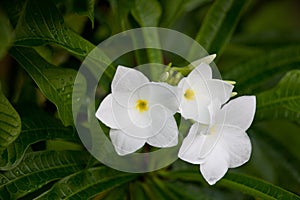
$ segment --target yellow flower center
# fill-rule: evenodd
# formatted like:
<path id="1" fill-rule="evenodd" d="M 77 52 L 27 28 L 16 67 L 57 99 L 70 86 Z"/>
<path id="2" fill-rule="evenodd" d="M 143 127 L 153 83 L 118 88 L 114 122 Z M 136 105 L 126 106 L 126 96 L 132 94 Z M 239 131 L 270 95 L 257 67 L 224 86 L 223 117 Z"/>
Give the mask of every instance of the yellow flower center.
<path id="1" fill-rule="evenodd" d="M 136 106 L 134 107 L 138 110 L 140 110 L 138 111 L 142 113 L 148 110 L 148 104 L 147 100 L 140 99 L 136 101 Z"/>
<path id="2" fill-rule="evenodd" d="M 187 89 L 184 94 L 184 98 L 188 100 L 194 100 L 194 98 L 195 94 L 193 90 L 189 89 Z"/>

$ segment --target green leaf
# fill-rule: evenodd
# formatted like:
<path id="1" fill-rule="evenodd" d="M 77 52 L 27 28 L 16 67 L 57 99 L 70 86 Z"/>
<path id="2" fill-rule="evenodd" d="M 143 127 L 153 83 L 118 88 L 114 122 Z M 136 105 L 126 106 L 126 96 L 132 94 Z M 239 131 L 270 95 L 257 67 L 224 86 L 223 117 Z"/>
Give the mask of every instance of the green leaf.
<path id="1" fill-rule="evenodd" d="M 228 42 L 231 37 L 240 18 L 242 13 L 248 4 L 250 0 L 216 0 L 209 10 L 198 33 L 196 37 L 196 41 L 197 41 L 206 49 L 209 54 L 214 53 L 219 57 L 224 47 Z"/>
<path id="2" fill-rule="evenodd" d="M 36 51 L 30 48 L 20 47 L 13 47 L 10 52 L 11 54 L 28 73 L 36 83 L 39 87 L 43 94 L 52 102 L 57 106 L 59 116 L 65 126 L 73 125 L 72 106 L 72 95 L 74 83 L 77 74 L 76 70 L 64 68 L 59 68 L 50 64 L 38 55 Z M 85 90 L 85 83 L 83 78 L 81 82 L 83 93 Z"/>
<path id="3" fill-rule="evenodd" d="M 275 30 L 271 30 L 273 31 L 267 30 L 262 32 L 256 33 L 252 33 L 246 32 L 245 34 L 236 36 L 232 39 L 232 43 L 244 45 L 250 47 L 252 47 L 257 48 L 257 47 L 269 49 L 274 49 L 274 47 L 278 48 L 279 47 L 283 47 L 287 45 L 292 45 L 299 44 L 300 42 L 300 38 L 299 31 L 294 28 L 295 29 L 282 31 Z"/>
<path id="4" fill-rule="evenodd" d="M 114 18 L 115 16 L 114 23 L 118 24 L 117 25 L 115 28 L 121 28 L 121 31 L 125 31 L 129 29 L 130 29 L 130 24 L 128 20 L 128 16 L 135 2 L 136 1 L 120 0 L 111 0 L 109 1 L 113 12 Z"/>
<path id="5" fill-rule="evenodd" d="M 281 140 L 274 138 L 275 134 L 270 128 L 269 126 L 266 126 L 265 130 L 261 130 L 261 128 L 254 128 L 255 133 L 251 134 L 253 141 L 253 137 L 259 145 L 263 153 L 267 155 L 273 162 L 273 166 L 280 172 L 284 171 L 286 173 L 276 173 L 277 180 L 280 180 L 278 184 L 291 188 L 295 191 L 297 191 L 297 187 L 300 183 L 300 172 L 298 169 L 300 165 L 300 160 L 294 155 L 292 151 L 289 150 L 289 146 L 294 138 L 289 137 L 288 145 L 282 144 L 282 139 L 288 138 L 285 133 Z M 288 132 L 292 132 L 291 128 L 288 126 L 284 127 Z M 295 139 L 297 140 L 297 136 Z M 298 134 L 293 133 L 296 135 Z"/>
<path id="6" fill-rule="evenodd" d="M 212 0 L 178 0 L 176 1 L 171 1 L 173 2 L 167 1 L 160 1 L 162 9 L 163 10 L 159 26 L 162 27 L 172 27 L 173 24 L 175 24 L 175 27 L 178 21 L 182 21 L 182 17 L 186 17 L 184 15 L 191 13 L 191 11 L 196 9 L 208 3 L 212 3 Z"/>
<path id="7" fill-rule="evenodd" d="M 163 181 L 158 178 L 154 177 L 153 176 L 153 181 L 150 182 L 150 184 L 152 187 L 153 189 L 154 187 L 157 192 L 155 193 L 161 193 L 165 198 L 166 199 L 180 200 L 183 198 L 181 198 L 175 193 L 168 188 L 166 182 Z"/>
<path id="8" fill-rule="evenodd" d="M 185 182 L 175 181 L 170 181 L 170 182 L 165 185 L 169 188 L 169 190 L 172 192 L 180 199 L 199 200 L 197 199 L 205 200 L 209 200 L 218 199 L 214 196 L 213 198 L 212 195 L 205 194 L 205 189 L 207 188 L 196 185 L 191 183 L 189 184 Z M 216 194 L 219 192 L 214 188 L 212 188 L 214 194 Z"/>
<path id="9" fill-rule="evenodd" d="M 178 0 L 176 1 L 171 2 L 169 1 L 161 1 L 161 5 L 163 8 L 162 16 L 161 19 L 160 26 L 164 27 L 168 27 L 174 23 L 179 16 L 183 13 L 186 6 L 187 1 L 182 0 Z"/>
<path id="10" fill-rule="evenodd" d="M 136 182 L 131 182 L 130 185 L 129 189 L 130 199 L 133 200 L 141 200 L 139 199 L 147 200 L 149 199 L 146 195 L 141 182 L 139 181 L 134 181 Z"/>
<path id="11" fill-rule="evenodd" d="M 250 9 L 247 16 L 243 21 L 242 30 L 232 41 L 235 42 L 246 44 L 249 46 L 268 48 L 272 49 L 276 46 L 278 47 L 289 44 L 292 45 L 300 42 L 300 37 L 298 26 L 298 17 L 294 16 L 293 8 L 295 5 L 293 1 L 270 1 L 265 4 L 261 4 L 257 7 L 257 3 L 253 3 L 252 12 Z M 276 20 L 273 19 L 276 14 Z"/>
<path id="12" fill-rule="evenodd" d="M 22 130 L 20 136 L 11 144 L 7 148 L 0 152 L 0 170 L 9 170 L 13 168 L 20 163 L 26 151 L 30 145 L 40 141 L 51 140 L 59 139 L 69 141 L 78 142 L 79 140 L 77 133 L 70 127 L 65 127 L 57 120 L 52 117 L 48 116 L 44 113 L 40 113 L 38 114 L 32 111 L 32 115 L 30 118 L 26 117 L 22 118 Z"/>
<path id="13" fill-rule="evenodd" d="M 219 185 L 221 185 L 228 188 L 233 189 L 239 190 L 250 195 L 262 198 L 263 199 L 268 199 L 272 200 L 276 199 L 295 200 L 299 200 L 300 198 L 299 196 L 284 189 L 267 182 L 263 181 L 263 180 L 248 176 L 240 174 L 234 173 L 229 173 L 221 180 Z"/>
<path id="14" fill-rule="evenodd" d="M 19 135 L 21 131 L 21 120 L 19 115 L 17 112 L 2 92 L 1 88 L 1 84 L 0 87 L 0 152 L 11 144 Z"/>
<path id="15" fill-rule="evenodd" d="M 224 74 L 223 79 L 234 80 L 238 83 L 236 85 L 236 90 L 239 91 L 252 92 L 256 90 L 260 87 L 266 85 L 266 82 L 271 79 L 276 75 L 281 74 L 288 71 L 288 70 L 297 68 L 300 69 L 300 46 L 292 46 L 283 48 L 269 51 L 262 54 L 261 55 L 248 58 L 239 64 L 237 64 Z"/>
<path id="16" fill-rule="evenodd" d="M 87 16 L 90 20 L 92 24 L 92 29 L 94 26 L 94 12 L 95 0 L 73 0 L 73 10 L 77 13 L 81 15 Z"/>
<path id="17" fill-rule="evenodd" d="M 155 0 L 135 0 L 135 5 L 131 11 L 132 14 L 135 19 L 141 27 L 153 26 L 154 27 L 158 26 L 158 25 L 162 11 L 159 2 Z M 144 38 L 146 46 L 149 46 L 154 43 L 156 46 L 160 46 L 159 36 L 156 30 L 147 31 L 143 31 Z M 148 49 L 150 48 L 146 49 L 148 57 L 148 63 L 158 63 L 162 64 L 163 62 L 161 51 L 160 50 Z M 140 58 L 136 59 L 138 60 L 138 61 L 143 59 Z M 153 69 L 151 73 L 155 73 Z M 143 56 L 141 55 L 137 54 L 139 56 Z"/>
<path id="18" fill-rule="evenodd" d="M 37 152 L 26 154 L 23 162 L 11 171 L 7 171 L 0 174 L 1 185 L 0 186 L 0 195 L 1 199 L 16 199 L 36 190 L 50 182 L 54 180 L 60 179 L 66 176 L 76 172 L 84 167 L 87 161 L 87 152 L 78 151 L 63 151 L 59 152 L 53 151 L 43 151 L 41 152 Z"/>
<path id="19" fill-rule="evenodd" d="M 150 182 L 148 179 L 147 182 L 142 184 L 144 190 L 148 199 L 168 199 L 166 195 L 157 188 L 157 186 L 152 183 L 154 182 Z"/>
<path id="20" fill-rule="evenodd" d="M 257 95 L 257 105 L 256 120 L 282 119 L 287 119 L 295 121 L 300 121 L 300 89 L 299 91 L 300 85 L 300 70 L 294 70 L 287 73 L 282 79 L 277 86 L 270 90 L 261 93 Z"/>
<path id="21" fill-rule="evenodd" d="M 1 7 L 6 13 L 8 18 L 9 18 L 11 25 L 12 25 L 14 29 L 16 25 L 21 13 L 25 3 L 26 3 L 26 1 L 12 0 L 8 1 L 1 1 Z"/>
<path id="22" fill-rule="evenodd" d="M 125 184 L 117 188 L 114 188 L 114 189 L 107 192 L 107 194 L 103 193 L 103 192 L 96 196 L 95 197 L 94 199 L 97 200 L 95 199 L 112 200 L 124 200 L 124 197 L 127 196 L 128 192 L 128 185 L 125 185 Z M 133 200 L 132 197 L 131 200 Z"/>
<path id="23" fill-rule="evenodd" d="M 36 46 L 48 44 L 55 44 L 63 48 L 82 59 L 87 56 L 89 52 L 95 48 L 95 46 L 74 32 L 69 29 L 64 22 L 63 18 L 54 4 L 50 0 L 46 0 L 42 3 L 37 0 L 29 0 L 26 5 L 26 6 L 19 19 L 18 23 L 16 27 L 16 34 L 15 45 L 26 46 Z"/>
<path id="24" fill-rule="evenodd" d="M 56 183 L 51 189 L 40 196 L 36 198 L 36 200 L 45 199 L 88 199 L 97 195 L 101 195 L 101 193 L 104 193 L 131 181 L 136 178 L 136 174 L 130 174 L 121 172 L 105 167 L 95 167 L 97 168 L 92 168 L 85 170 L 80 171 L 65 178 Z"/>
<path id="25" fill-rule="evenodd" d="M 157 26 L 159 22 L 162 12 L 161 7 L 158 1 L 156 0 L 135 0 L 135 5 L 131 11 L 132 14 L 135 19 L 139 24 L 141 26 Z"/>
<path id="26" fill-rule="evenodd" d="M 76 33 L 68 28 L 64 22 L 63 18 L 58 10 L 51 0 L 46 0 L 41 3 L 37 0 L 28 0 L 22 13 L 19 19 L 16 29 L 16 37 L 15 46 L 38 46 L 48 44 L 53 44 L 61 47 L 73 54 L 78 58 L 82 60 L 88 58 L 96 64 L 92 64 L 92 70 L 102 70 L 111 63 L 110 59 L 98 48 L 96 48 L 93 44 L 86 40 Z M 113 75 L 105 70 L 103 77 L 107 80 L 111 80 Z M 93 50 L 94 53 L 89 54 Z"/>
<path id="27" fill-rule="evenodd" d="M 13 41 L 14 37 L 13 31 L 10 23 L 9 20 L 5 14 L 0 10 L 0 46 L 0 59 L 5 55 L 7 50 L 11 45 Z"/>
<path id="28" fill-rule="evenodd" d="M 270 200 L 282 199 L 291 200 L 299 200 L 300 198 L 299 196 L 284 189 L 267 182 L 257 178 L 236 173 L 228 173 L 218 182 L 217 182 L 216 186 L 220 186 L 241 191 L 242 192 L 248 194 L 252 196 Z M 187 170 L 187 171 L 166 172 L 162 174 L 163 176 L 174 179 L 178 179 L 193 182 L 202 182 L 203 179 L 198 171 Z"/>
<path id="29" fill-rule="evenodd" d="M 186 2 L 186 6 L 185 6 L 187 11 L 191 11 L 197 9 L 199 7 L 204 5 L 208 3 L 210 3 L 214 0 L 186 0 L 188 1 L 184 1 Z"/>

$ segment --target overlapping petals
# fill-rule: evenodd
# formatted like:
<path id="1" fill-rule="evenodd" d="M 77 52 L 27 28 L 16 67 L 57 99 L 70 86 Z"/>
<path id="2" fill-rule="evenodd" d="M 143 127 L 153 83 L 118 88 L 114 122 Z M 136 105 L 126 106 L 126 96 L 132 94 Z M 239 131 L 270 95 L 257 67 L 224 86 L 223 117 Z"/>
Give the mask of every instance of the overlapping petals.
<path id="1" fill-rule="evenodd" d="M 232 94 L 233 86 L 227 82 L 217 79 L 213 79 L 211 67 L 206 62 L 211 62 L 215 54 L 204 59 L 188 76 L 180 80 L 178 87 L 174 87 L 166 83 L 156 82 L 150 82 L 147 77 L 140 72 L 133 69 L 120 66 L 118 67 L 111 86 L 112 92 L 101 103 L 96 113 L 96 117 L 109 127 L 111 128 L 109 135 L 116 152 L 120 155 L 126 155 L 132 153 L 141 148 L 147 143 L 152 146 L 162 148 L 175 146 L 178 142 L 178 128 L 175 120 L 173 116 L 176 112 L 180 112 L 181 116 L 186 119 L 190 119 L 193 123 L 179 150 L 178 157 L 187 162 L 200 165 L 200 170 L 206 181 L 210 184 L 214 184 L 224 176 L 228 169 L 240 166 L 249 160 L 251 152 L 251 143 L 246 131 L 250 126 L 254 117 L 256 106 L 256 100 L 254 96 L 243 96 L 230 101 L 229 100 Z"/>
<path id="2" fill-rule="evenodd" d="M 151 82 L 140 72 L 136 70 L 120 66 L 119 66 L 114 77 L 112 84 L 112 93 L 105 98 L 100 105 L 96 113 L 96 117 L 109 127 L 111 128 L 110 133 L 110 137 L 117 153 L 120 155 L 125 155 L 134 152 L 140 148 L 146 143 L 156 147 L 168 147 L 175 146 L 178 141 L 178 129 L 175 120 L 173 116 L 178 109 L 179 103 L 178 96 L 179 90 L 175 87 L 169 85 L 165 83 L 157 83 Z"/>
<path id="3" fill-rule="evenodd" d="M 228 101 L 231 95 L 233 89 L 232 85 L 224 81 L 216 79 L 212 79 L 212 72 L 209 64 L 202 63 L 194 69 L 186 78 L 184 78 L 179 82 L 178 87 L 182 89 L 181 101 L 180 105 L 179 110 L 182 116 L 186 119 L 190 119 L 206 124 L 210 123 L 211 117 L 209 109 L 210 104 L 217 99 L 222 104 Z"/>
<path id="4" fill-rule="evenodd" d="M 206 180 L 209 184 L 213 184 L 221 178 L 222 178 L 228 169 L 229 168 L 237 167 L 243 164 L 249 160 L 251 152 L 251 145 L 250 140 L 245 131 L 248 129 L 253 120 L 256 106 L 256 101 L 254 96 L 244 96 L 232 100 L 222 108 L 214 110 L 215 113 L 213 123 L 205 125 L 196 122 L 191 128 L 181 147 L 178 155 L 181 159 L 194 164 L 200 164 L 200 170 Z"/>

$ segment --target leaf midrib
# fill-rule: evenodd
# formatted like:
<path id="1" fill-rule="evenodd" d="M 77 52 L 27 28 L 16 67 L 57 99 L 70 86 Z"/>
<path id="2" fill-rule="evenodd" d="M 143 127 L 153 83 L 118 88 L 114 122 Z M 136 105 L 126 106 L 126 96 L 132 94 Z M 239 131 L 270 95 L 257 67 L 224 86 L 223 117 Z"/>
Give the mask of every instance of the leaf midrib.
<path id="1" fill-rule="evenodd" d="M 61 165 L 57 166 L 57 165 L 51 168 L 48 168 L 40 169 L 37 171 L 33 171 L 33 173 L 21 174 L 24 176 L 18 176 L 18 177 L 14 179 L 10 179 L 10 181 L 9 181 L 4 184 L 0 186 L 0 189 L 7 185 L 24 178 L 29 177 L 38 173 L 50 171 L 57 169 L 62 169 L 68 167 L 72 167 L 72 166 L 74 167 L 82 165 L 83 164 L 79 164 L 73 163 L 71 164 Z M 57 179 L 56 177 L 55 179 L 51 179 L 53 180 Z M 51 181 L 50 179 L 49 181 Z"/>
<path id="2" fill-rule="evenodd" d="M 262 108 L 262 109 L 266 107 L 271 107 L 276 105 L 277 104 L 281 104 L 285 102 L 288 102 L 293 100 L 297 100 L 299 99 L 300 101 L 300 95 L 296 95 L 296 96 L 285 97 L 277 99 L 274 100 L 267 103 L 261 104 L 256 107 L 258 108 Z"/>
<path id="3" fill-rule="evenodd" d="M 28 62 L 32 65 L 30 66 L 34 66 L 34 68 L 38 73 L 39 74 L 46 80 L 54 91 L 56 91 L 56 92 L 52 93 L 53 97 L 55 98 L 55 97 L 59 99 L 59 101 L 57 102 L 60 106 L 61 105 L 63 104 L 61 103 L 63 99 L 60 94 L 58 96 L 56 88 L 53 84 L 42 72 L 36 65 L 31 62 L 31 60 L 27 58 L 28 57 L 24 55 L 21 51 L 17 50 L 23 57 Z M 39 85 L 40 85 L 40 83 L 36 83 Z M 48 96 L 49 100 L 51 97 L 49 98 Z M 29 74 L 31 74 L 30 72 Z M 27 70 L 27 67 L 26 68 Z"/>
<path id="4" fill-rule="evenodd" d="M 69 198 L 79 193 L 84 190 L 86 190 L 86 189 L 91 187 L 91 186 L 99 184 L 103 182 L 107 182 L 111 180 L 114 180 L 115 179 L 124 177 L 133 178 L 133 175 L 132 177 L 129 175 L 123 174 L 125 175 L 118 175 L 113 177 L 105 178 L 90 184 L 86 184 L 85 187 L 81 187 L 81 189 L 74 191 L 76 192 L 69 195 L 65 197 L 68 198 Z M 125 184 L 126 183 L 120 183 L 122 184 L 117 184 L 114 186 L 110 188 L 108 188 L 102 191 L 103 192 L 108 191 L 118 186 Z"/>

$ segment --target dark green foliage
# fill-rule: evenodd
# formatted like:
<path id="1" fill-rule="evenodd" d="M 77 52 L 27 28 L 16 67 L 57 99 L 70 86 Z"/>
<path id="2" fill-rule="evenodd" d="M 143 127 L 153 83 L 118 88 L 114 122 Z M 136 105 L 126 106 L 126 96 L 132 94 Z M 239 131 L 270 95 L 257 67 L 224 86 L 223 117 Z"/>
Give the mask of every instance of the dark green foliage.
<path id="1" fill-rule="evenodd" d="M 299 2 L 294 0 L 282 1 L 232 0 L 180 0 L 176 1 L 158 0 L 42 0 L 32 0 L 20 1 L 13 0 L 0 2 L 0 171 L 0 199 L 104 199 L 108 200 L 173 199 L 209 200 L 214 199 L 272 199 L 295 200 L 300 199 L 300 176 L 299 172 L 300 154 L 300 130 L 300 45 Z M 210 186 L 204 181 L 199 171 L 199 166 L 191 165 L 178 160 L 168 167 L 151 173 L 139 174 L 120 172 L 103 165 L 94 159 L 83 146 L 75 129 L 72 112 L 72 96 L 88 93 L 87 89 L 88 81 L 82 80 L 78 90 L 74 91 L 74 81 L 81 63 L 96 46 L 93 42 L 100 42 L 112 35 L 126 30 L 146 26 L 170 28 L 185 33 L 194 38 L 210 53 L 217 53 L 216 62 L 225 80 L 236 80 L 235 90 L 241 94 L 255 94 L 257 98 L 257 110 L 254 123 L 248 132 L 253 145 L 253 155 L 246 165 L 234 170 L 230 170 L 216 185 Z M 97 104 L 110 90 L 110 84 L 116 68 L 110 63 L 139 64 L 147 62 L 169 64 L 170 55 L 157 49 L 148 49 L 127 54 L 114 61 L 98 53 L 90 61 L 97 66 L 96 70 L 103 70 L 103 65 L 111 65 L 103 74 L 100 80 L 102 90 L 96 90 Z M 157 32 L 145 32 L 143 36 L 146 44 L 161 44 Z M 183 67 L 173 63 L 179 69 Z M 91 116 L 81 116 L 86 119 Z"/>

